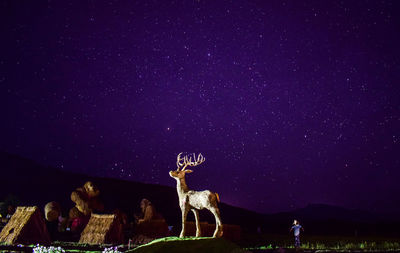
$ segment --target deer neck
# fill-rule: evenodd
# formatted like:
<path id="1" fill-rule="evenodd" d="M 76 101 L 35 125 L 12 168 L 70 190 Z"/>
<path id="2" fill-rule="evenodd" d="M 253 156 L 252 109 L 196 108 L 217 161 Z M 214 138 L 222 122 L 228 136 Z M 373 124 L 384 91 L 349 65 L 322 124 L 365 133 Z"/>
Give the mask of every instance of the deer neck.
<path id="1" fill-rule="evenodd" d="M 185 194 L 185 193 L 189 191 L 189 189 L 185 181 L 185 178 L 179 178 L 179 180 L 177 180 L 177 191 L 179 196 L 181 196 Z"/>

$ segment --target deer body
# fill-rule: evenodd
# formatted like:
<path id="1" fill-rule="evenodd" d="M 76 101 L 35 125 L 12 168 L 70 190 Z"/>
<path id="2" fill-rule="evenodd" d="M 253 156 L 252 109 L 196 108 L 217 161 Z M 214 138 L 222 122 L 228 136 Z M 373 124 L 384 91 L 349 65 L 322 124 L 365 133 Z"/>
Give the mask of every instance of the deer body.
<path id="1" fill-rule="evenodd" d="M 183 158 L 185 163 L 181 164 L 180 162 L 180 153 L 178 156 L 178 169 L 175 171 L 169 171 L 170 176 L 177 180 L 177 190 L 182 216 L 182 229 L 180 235 L 181 238 L 185 235 L 186 225 L 186 220 L 188 212 L 191 211 L 194 213 L 196 224 L 196 237 L 202 236 L 201 235 L 199 220 L 199 215 L 198 210 L 207 209 L 212 212 L 215 218 L 216 222 L 216 228 L 214 232 L 213 237 L 218 237 L 222 236 L 222 225 L 220 217 L 220 212 L 218 206 L 219 199 L 217 194 L 212 192 L 208 190 L 202 191 L 197 191 L 189 190 L 186 184 L 185 177 L 185 173 L 191 173 L 191 170 L 185 170 L 186 166 L 195 166 L 201 163 L 205 160 L 200 153 L 198 160 L 194 162 L 191 162 L 191 157 L 189 160 L 187 157 Z M 179 170 L 179 165 L 185 165 L 183 169 Z M 200 158 L 202 159 L 200 162 Z"/>

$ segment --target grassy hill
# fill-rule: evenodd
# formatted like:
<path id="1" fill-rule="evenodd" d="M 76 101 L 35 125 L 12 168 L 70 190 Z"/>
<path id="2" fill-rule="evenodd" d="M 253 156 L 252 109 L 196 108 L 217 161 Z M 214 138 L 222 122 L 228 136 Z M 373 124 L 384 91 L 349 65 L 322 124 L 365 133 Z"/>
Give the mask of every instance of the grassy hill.
<path id="1" fill-rule="evenodd" d="M 186 238 L 182 239 L 177 237 L 165 237 L 167 238 L 162 238 L 141 246 L 126 252 L 139 253 L 155 253 L 159 252 L 161 253 L 165 252 L 174 253 L 201 253 L 205 252 L 210 253 L 244 253 L 246 252 L 233 243 L 221 238 L 217 239 L 209 238 Z"/>

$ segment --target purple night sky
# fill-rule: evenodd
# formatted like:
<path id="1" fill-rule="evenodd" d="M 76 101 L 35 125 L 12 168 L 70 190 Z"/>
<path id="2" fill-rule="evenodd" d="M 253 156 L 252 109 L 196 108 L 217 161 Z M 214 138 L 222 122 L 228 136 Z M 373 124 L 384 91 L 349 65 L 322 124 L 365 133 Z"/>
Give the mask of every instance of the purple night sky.
<path id="1" fill-rule="evenodd" d="M 242 0 L 228 1 L 95 1 L 38 1 L 0 0 L 1 47 L 0 62 L 0 108 L 2 117 L 0 127 L 0 149 L 61 169 L 93 175 L 172 186 L 176 183 L 167 173 L 176 167 L 176 157 L 179 152 L 201 152 L 207 160 L 186 177 L 189 187 L 196 190 L 210 189 L 219 193 L 223 202 L 261 212 L 274 212 L 303 207 L 310 203 L 324 203 L 381 212 L 400 211 L 400 84 L 400 15 L 397 1 L 246 1 Z"/>

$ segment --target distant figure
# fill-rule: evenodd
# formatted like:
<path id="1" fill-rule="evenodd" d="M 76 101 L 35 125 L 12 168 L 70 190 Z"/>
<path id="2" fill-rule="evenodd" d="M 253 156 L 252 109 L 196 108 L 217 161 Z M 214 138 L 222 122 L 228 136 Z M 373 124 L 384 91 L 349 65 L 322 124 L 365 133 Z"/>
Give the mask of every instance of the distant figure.
<path id="1" fill-rule="evenodd" d="M 163 219 L 161 215 L 160 214 L 156 212 L 154 205 L 148 200 L 146 199 L 142 199 L 140 205 L 140 207 L 142 212 L 140 216 L 136 216 L 137 222 L 138 224 L 152 220 L 161 219 Z"/>
<path id="2" fill-rule="evenodd" d="M 303 232 L 304 230 L 297 220 L 294 220 L 293 225 L 290 230 L 291 233 L 292 229 L 294 231 L 295 241 L 295 246 L 296 248 L 300 247 L 300 228 Z"/>
<path id="3" fill-rule="evenodd" d="M 153 204 L 147 199 L 142 199 L 140 203 L 141 213 L 140 215 L 135 215 L 135 221 L 136 225 L 135 230 L 135 235 L 132 239 L 133 244 L 140 244 L 149 242 L 148 240 L 168 236 L 168 226 L 165 220 L 161 214 L 157 212 Z"/>

